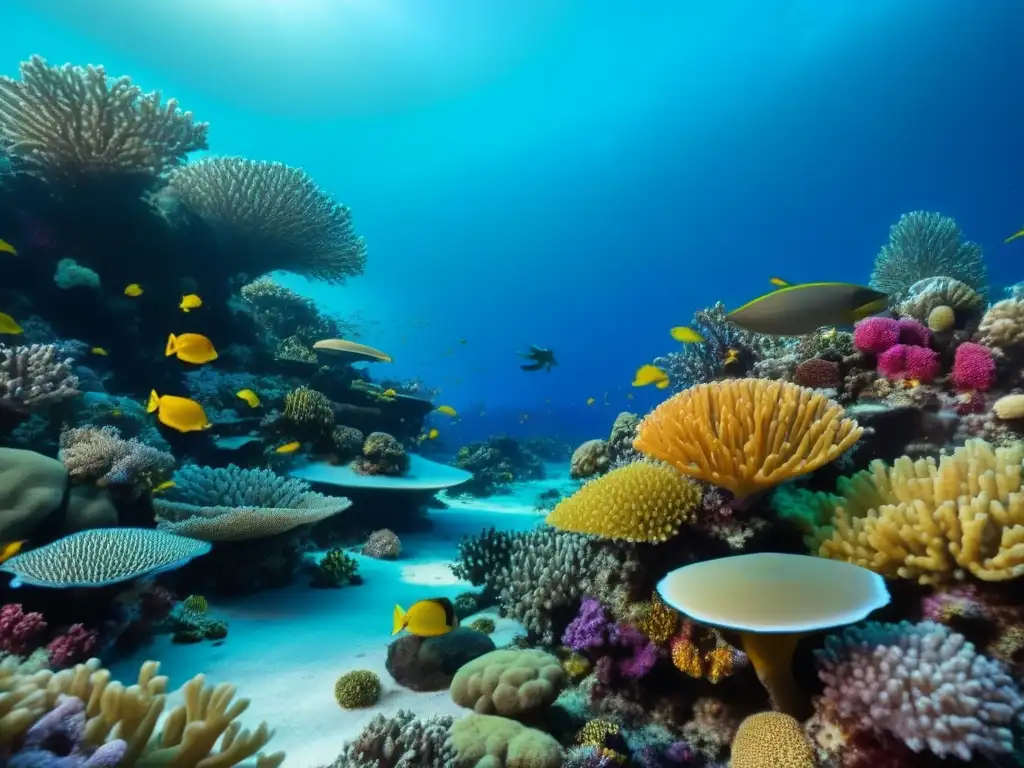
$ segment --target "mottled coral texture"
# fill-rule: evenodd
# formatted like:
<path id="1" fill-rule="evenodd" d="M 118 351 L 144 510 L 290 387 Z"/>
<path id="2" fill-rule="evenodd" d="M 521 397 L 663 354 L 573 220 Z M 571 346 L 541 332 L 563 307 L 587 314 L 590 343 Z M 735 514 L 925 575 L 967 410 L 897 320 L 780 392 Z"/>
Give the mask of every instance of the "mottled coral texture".
<path id="1" fill-rule="evenodd" d="M 867 623 L 828 638 L 823 649 L 816 652 L 819 676 L 824 684 L 823 705 L 841 721 L 858 730 L 895 735 L 916 753 L 928 750 L 940 757 L 956 757 L 969 762 L 975 755 L 990 756 L 1012 753 L 1013 737 L 1011 729 L 1024 708 L 1024 698 L 1002 664 L 978 654 L 973 645 L 961 635 L 931 621 L 915 625 L 905 622 L 897 624 Z"/>
<path id="2" fill-rule="evenodd" d="M 43 633 L 46 629 L 47 625 L 42 614 L 37 612 L 25 613 L 21 604 L 4 604 L 0 610 L 0 651 L 21 655 L 31 653 L 38 645 Z"/>

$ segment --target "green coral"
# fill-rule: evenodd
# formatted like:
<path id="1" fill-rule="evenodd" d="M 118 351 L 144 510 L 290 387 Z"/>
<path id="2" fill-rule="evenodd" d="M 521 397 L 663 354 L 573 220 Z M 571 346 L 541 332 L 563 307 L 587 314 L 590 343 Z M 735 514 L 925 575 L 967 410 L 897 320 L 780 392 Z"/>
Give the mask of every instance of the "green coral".
<path id="1" fill-rule="evenodd" d="M 175 606 L 168 618 L 168 622 L 172 632 L 172 642 L 176 644 L 187 644 L 198 643 L 206 640 L 217 641 L 226 638 L 228 633 L 228 626 L 226 622 L 212 618 L 203 610 L 197 610 L 196 596 L 190 596 L 186 601 Z M 203 598 L 197 598 L 205 602 Z"/>
<path id="2" fill-rule="evenodd" d="M 344 709 L 366 708 L 375 705 L 379 700 L 382 688 L 379 677 L 373 672 L 366 670 L 356 670 L 342 675 L 336 680 L 334 692 L 337 702 Z"/>
<path id="3" fill-rule="evenodd" d="M 496 624 L 492 619 L 484 617 L 476 619 L 469 624 L 469 628 L 488 635 L 493 633 L 496 628 Z"/>
<path id="4" fill-rule="evenodd" d="M 312 586 L 320 588 L 337 588 L 358 581 L 358 561 L 340 548 L 331 548 L 318 563 L 314 576 Z"/>

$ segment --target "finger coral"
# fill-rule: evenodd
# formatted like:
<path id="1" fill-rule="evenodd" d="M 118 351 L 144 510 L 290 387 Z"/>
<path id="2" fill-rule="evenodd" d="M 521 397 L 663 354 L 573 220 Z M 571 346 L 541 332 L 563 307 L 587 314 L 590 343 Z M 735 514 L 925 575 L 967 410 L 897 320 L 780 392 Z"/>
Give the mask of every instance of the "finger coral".
<path id="1" fill-rule="evenodd" d="M 638 430 L 635 447 L 646 455 L 668 463 L 681 473 L 730 490 L 739 498 L 771 488 L 790 478 L 810 472 L 836 459 L 857 442 L 863 432 L 856 421 L 844 417 L 842 408 L 813 390 L 785 382 L 754 379 L 736 379 L 697 386 L 679 393 L 661 404 L 645 417 Z"/>
<path id="2" fill-rule="evenodd" d="M 35 411 L 80 395 L 77 377 L 72 374 L 70 359 L 60 361 L 57 346 L 33 344 L 27 347 L 0 347 L 0 410 L 7 409 L 24 413 Z"/>
<path id="3" fill-rule="evenodd" d="M 963 636 L 930 621 L 915 625 L 871 623 L 828 637 L 823 649 L 816 652 L 819 676 L 825 685 L 823 699 L 829 711 L 839 720 L 858 730 L 895 735 L 916 753 L 928 750 L 941 758 L 956 757 L 969 762 L 977 754 L 990 757 L 1013 752 L 1013 726 L 1024 708 L 1024 697 L 1002 665 L 979 654 Z"/>
<path id="4" fill-rule="evenodd" d="M 285 270 L 336 283 L 363 272 L 366 259 L 366 249 L 362 238 L 355 234 L 350 209 L 336 203 L 302 170 L 279 163 L 258 162 L 236 157 L 218 157 L 203 159 L 174 170 L 168 177 L 169 188 L 188 208 L 211 224 L 233 245 L 232 252 L 239 254 L 239 270 L 255 274 Z"/>
<path id="5" fill-rule="evenodd" d="M 547 517 L 546 522 L 559 530 L 592 535 L 607 539 L 653 543 L 662 542 L 678 534 L 681 525 L 690 518 L 703 496 L 699 486 L 667 466 L 650 462 L 633 462 L 586 484 L 571 496 L 561 501 Z"/>
<path id="6" fill-rule="evenodd" d="M 38 55 L 20 64 L 20 80 L 0 77 L 0 143 L 19 167 L 52 183 L 73 181 L 84 174 L 109 173 L 158 176 L 182 162 L 188 152 L 207 148 L 208 124 L 195 122 L 191 112 L 181 112 L 175 99 L 162 103 L 160 93 L 145 94 L 126 77 L 109 79 L 103 67 L 51 66 Z"/>

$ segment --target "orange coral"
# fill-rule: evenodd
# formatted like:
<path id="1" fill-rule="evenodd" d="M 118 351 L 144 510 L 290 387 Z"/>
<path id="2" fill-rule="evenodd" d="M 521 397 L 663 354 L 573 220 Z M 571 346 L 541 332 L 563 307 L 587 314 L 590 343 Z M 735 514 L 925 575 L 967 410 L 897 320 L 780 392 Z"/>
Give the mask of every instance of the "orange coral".
<path id="1" fill-rule="evenodd" d="M 680 616 L 678 612 L 666 605 L 655 592 L 650 601 L 642 604 L 634 624 L 650 641 L 657 645 L 663 645 L 674 635 L 679 624 Z"/>

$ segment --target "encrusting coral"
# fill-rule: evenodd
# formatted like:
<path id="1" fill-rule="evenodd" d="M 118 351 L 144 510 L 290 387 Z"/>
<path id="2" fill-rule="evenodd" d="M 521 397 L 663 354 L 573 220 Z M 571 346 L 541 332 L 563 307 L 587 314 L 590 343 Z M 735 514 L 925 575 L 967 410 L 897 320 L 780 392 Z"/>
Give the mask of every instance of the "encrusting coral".
<path id="1" fill-rule="evenodd" d="M 171 710 L 159 732 L 156 727 L 165 706 L 168 678 L 158 675 L 159 663 L 151 661 L 142 664 L 136 684 L 127 687 L 113 680 L 110 671 L 101 668 L 98 658 L 57 673 L 46 671 L 24 674 L 10 660 L 0 663 L 0 753 L 16 751 L 32 726 L 58 706 L 62 695 L 75 698 L 83 703 L 86 718 L 82 743 L 95 749 L 115 739 L 123 740 L 125 746 L 119 767 L 173 765 L 179 768 L 196 768 L 200 765 L 234 766 L 256 755 L 256 768 L 277 768 L 286 758 L 283 752 L 266 755 L 259 752 L 274 735 L 265 722 L 252 731 L 243 730 L 237 720 L 249 706 L 248 699 L 234 700 L 235 687 L 229 684 L 207 687 L 204 675 L 198 675 L 183 686 L 185 703 Z M 219 740 L 221 749 L 214 752 Z"/>
<path id="2" fill-rule="evenodd" d="M 838 495 L 816 494 L 806 496 L 804 501 L 817 507 L 811 514 L 830 523 L 813 533 L 807 543 L 821 556 L 852 562 L 891 578 L 915 579 L 923 584 L 935 584 L 972 576 L 985 581 L 1006 581 L 1024 574 L 1024 495 L 1021 464 L 1024 457 L 1024 444 L 1018 443 L 996 448 L 982 440 L 973 440 L 937 461 L 929 456 L 915 461 L 906 456 L 899 459 L 890 467 L 876 459 L 869 469 L 838 481 Z"/>
<path id="3" fill-rule="evenodd" d="M 560 530 L 631 542 L 662 542 L 678 534 L 681 525 L 689 519 L 701 501 L 703 493 L 697 484 L 665 465 L 639 461 L 618 468 L 607 474 L 586 484 L 570 497 L 562 500 L 546 518 L 548 524 Z"/>
<path id="4" fill-rule="evenodd" d="M 666 462 L 681 473 L 730 490 L 740 498 L 771 488 L 793 477 L 810 472 L 836 459 L 856 443 L 863 432 L 856 421 L 844 417 L 843 409 L 814 390 L 783 382 L 758 379 L 736 379 L 696 386 L 677 394 L 658 406 L 641 421 L 635 443 L 636 448 L 648 456 Z"/>

